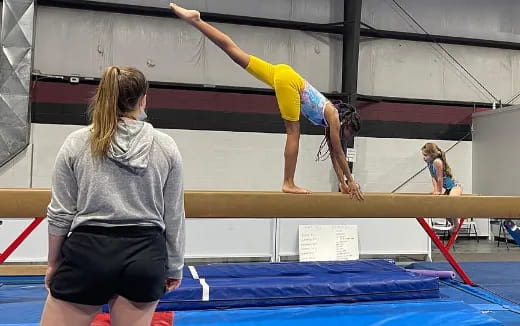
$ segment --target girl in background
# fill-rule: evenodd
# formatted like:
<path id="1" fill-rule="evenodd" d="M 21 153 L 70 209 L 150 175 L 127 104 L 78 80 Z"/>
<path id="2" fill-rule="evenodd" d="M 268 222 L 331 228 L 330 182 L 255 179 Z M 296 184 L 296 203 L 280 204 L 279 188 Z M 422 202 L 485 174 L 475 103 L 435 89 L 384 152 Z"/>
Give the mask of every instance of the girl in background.
<path id="1" fill-rule="evenodd" d="M 430 172 L 432 179 L 433 190 L 432 194 L 439 195 L 460 196 L 463 190 L 461 184 L 455 181 L 450 167 L 447 162 L 445 153 L 434 143 L 428 142 L 421 148 L 424 162 L 425 161 Z M 458 227 L 459 221 L 457 217 L 448 219 L 452 226 L 452 230 L 456 230 Z"/>

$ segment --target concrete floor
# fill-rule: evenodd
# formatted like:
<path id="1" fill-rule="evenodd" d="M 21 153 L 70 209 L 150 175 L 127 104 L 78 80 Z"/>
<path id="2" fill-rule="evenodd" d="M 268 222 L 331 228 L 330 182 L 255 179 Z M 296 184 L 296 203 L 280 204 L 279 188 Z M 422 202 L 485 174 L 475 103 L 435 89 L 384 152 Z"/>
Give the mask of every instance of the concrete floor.
<path id="1" fill-rule="evenodd" d="M 475 238 L 469 239 L 463 238 L 459 238 L 450 251 L 453 256 L 460 262 L 467 261 L 520 261 L 520 247 L 514 243 L 509 243 L 509 249 L 507 249 L 505 242 L 501 241 L 498 247 L 496 241 L 485 239 L 480 239 L 478 243 Z M 45 273 L 46 266 L 41 264 L 4 264 L 0 266 L 0 275 L 41 275 Z M 387 257 L 379 256 L 362 256 L 361 259 L 382 258 L 387 258 L 395 260 L 399 264 L 406 265 L 415 261 L 423 261 L 427 258 L 423 255 L 415 255 L 399 256 L 391 255 Z M 193 264 L 215 262 L 235 262 L 258 261 L 268 261 L 268 259 L 257 259 L 245 258 L 243 259 L 210 259 L 206 260 L 196 259 L 187 259 L 186 264 Z M 432 261 L 445 261 L 446 260 L 432 242 Z M 293 257 L 284 257 L 283 261 L 298 261 L 298 256 Z"/>
<path id="2" fill-rule="evenodd" d="M 520 261 L 520 247 L 514 243 L 509 243 L 509 249 L 506 248 L 505 242 L 501 241 L 500 246 L 496 246 L 498 242 L 481 238 L 478 243 L 475 238 L 471 239 L 457 239 L 454 246 L 450 251 L 457 261 Z M 437 248 L 432 243 L 432 261 L 445 261 L 445 259 Z"/>

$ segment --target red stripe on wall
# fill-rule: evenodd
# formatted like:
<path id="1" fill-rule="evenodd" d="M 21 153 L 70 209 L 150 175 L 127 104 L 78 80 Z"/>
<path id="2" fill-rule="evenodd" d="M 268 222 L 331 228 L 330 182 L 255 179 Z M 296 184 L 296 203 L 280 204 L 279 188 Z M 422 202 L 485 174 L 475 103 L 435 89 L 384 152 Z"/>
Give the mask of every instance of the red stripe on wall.
<path id="1" fill-rule="evenodd" d="M 266 95 L 250 94 L 230 93 L 207 91 L 174 90 L 170 89 L 150 89 L 148 97 L 149 101 L 149 106 L 153 108 L 171 108 L 188 109 L 210 111 L 216 111 L 249 113 L 260 113 L 279 114 L 278 107 L 274 96 Z"/>
<path id="2" fill-rule="evenodd" d="M 455 124 L 467 124 L 471 123 L 471 117 L 474 110 L 472 107 L 464 107 L 405 103 L 397 103 L 385 102 L 369 103 L 365 102 L 358 104 L 358 109 L 360 113 L 362 120 L 375 120 L 392 121 L 409 122 L 432 123 Z M 487 110 L 486 108 L 476 108 L 476 112 Z"/>
<path id="3" fill-rule="evenodd" d="M 249 94 L 207 91 L 151 88 L 148 93 L 148 107 L 150 108 L 209 111 L 247 113 L 279 114 L 275 96 L 269 95 Z M 465 107 L 404 103 L 382 102 L 359 102 L 358 107 L 362 120 L 430 123 L 453 124 L 471 124 L 471 116 L 474 110 L 472 107 Z M 33 102 L 40 103 L 75 104 L 87 104 L 95 93 L 96 85 L 91 85 L 48 82 L 39 81 L 34 84 L 32 95 Z M 488 110 L 484 108 L 476 108 L 476 111 Z"/>
<path id="4" fill-rule="evenodd" d="M 279 114 L 275 97 L 270 95 L 247 94 L 218 92 L 212 91 L 201 91 L 170 89 L 162 89 L 152 88 L 147 92 L 148 108 L 168 108 L 175 109 L 231 112 L 256 113 Z M 33 101 L 39 103 L 80 104 L 88 104 L 90 100 L 95 93 L 96 85 L 74 84 L 46 82 L 36 82 L 32 95 Z"/>
<path id="5" fill-rule="evenodd" d="M 72 104 L 87 104 L 94 95 L 96 89 L 96 85 L 78 84 L 74 84 L 51 82 L 35 81 L 32 85 L 32 89 L 31 94 L 33 102 L 42 103 Z"/>

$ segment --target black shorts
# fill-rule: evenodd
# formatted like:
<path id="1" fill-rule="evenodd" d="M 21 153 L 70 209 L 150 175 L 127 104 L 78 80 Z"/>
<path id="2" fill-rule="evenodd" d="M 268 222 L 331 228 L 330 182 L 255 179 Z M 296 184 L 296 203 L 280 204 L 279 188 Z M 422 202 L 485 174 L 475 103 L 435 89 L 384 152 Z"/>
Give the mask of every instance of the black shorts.
<path id="1" fill-rule="evenodd" d="M 158 300 L 165 292 L 167 254 L 165 236 L 160 228 L 135 226 L 109 227 L 87 226 L 78 226 L 64 242 L 62 246 L 62 253 L 63 259 L 51 281 L 50 288 L 51 295 L 58 299 L 74 303 L 90 305 L 103 305 L 116 294 L 135 302 L 150 302 Z"/>

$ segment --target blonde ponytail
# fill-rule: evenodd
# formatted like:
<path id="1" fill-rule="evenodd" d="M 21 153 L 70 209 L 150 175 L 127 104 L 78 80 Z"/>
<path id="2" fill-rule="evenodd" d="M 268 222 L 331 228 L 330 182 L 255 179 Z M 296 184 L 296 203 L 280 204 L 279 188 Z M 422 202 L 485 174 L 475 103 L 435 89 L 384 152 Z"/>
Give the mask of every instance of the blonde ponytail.
<path id="1" fill-rule="evenodd" d="M 119 68 L 112 66 L 105 70 L 90 108 L 92 125 L 91 144 L 91 151 L 94 157 L 101 158 L 107 153 L 108 149 L 116 130 L 119 113 L 118 103 L 119 97 L 119 84 L 118 80 L 119 74 Z"/>

